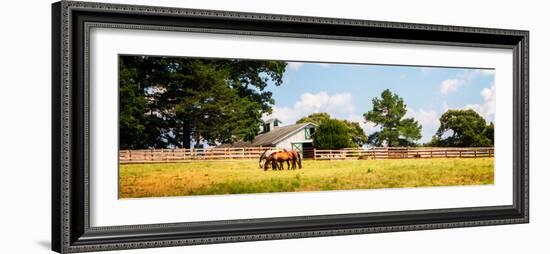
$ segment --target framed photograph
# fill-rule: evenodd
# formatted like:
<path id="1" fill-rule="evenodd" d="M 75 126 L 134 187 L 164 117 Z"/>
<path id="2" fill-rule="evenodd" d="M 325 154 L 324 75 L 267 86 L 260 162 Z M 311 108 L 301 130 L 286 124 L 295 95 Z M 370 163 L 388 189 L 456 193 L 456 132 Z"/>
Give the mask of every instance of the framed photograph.
<path id="1" fill-rule="evenodd" d="M 52 5 L 52 250 L 63 253 L 249 241 L 524 223 L 529 222 L 528 144 L 528 31 L 218 11 L 130 5 L 61 1 Z"/>

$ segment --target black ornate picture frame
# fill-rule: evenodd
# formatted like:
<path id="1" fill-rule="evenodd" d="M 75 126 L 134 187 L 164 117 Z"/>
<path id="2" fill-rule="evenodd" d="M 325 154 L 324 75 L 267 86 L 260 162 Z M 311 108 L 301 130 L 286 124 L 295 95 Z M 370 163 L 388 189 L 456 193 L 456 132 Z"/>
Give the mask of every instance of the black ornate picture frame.
<path id="1" fill-rule="evenodd" d="M 52 4 L 52 250 L 64 253 L 204 244 L 357 234 L 524 223 L 529 222 L 529 117 L 528 75 L 529 69 L 529 31 L 356 20 L 248 13 L 80 2 L 63 1 Z M 434 45 L 513 49 L 513 113 L 513 146 L 513 205 L 385 212 L 232 220 L 102 227 L 91 227 L 89 221 L 90 214 L 89 171 L 89 143 L 88 58 L 89 50 L 88 31 L 94 27 L 174 31 L 185 31 L 287 37 Z"/>

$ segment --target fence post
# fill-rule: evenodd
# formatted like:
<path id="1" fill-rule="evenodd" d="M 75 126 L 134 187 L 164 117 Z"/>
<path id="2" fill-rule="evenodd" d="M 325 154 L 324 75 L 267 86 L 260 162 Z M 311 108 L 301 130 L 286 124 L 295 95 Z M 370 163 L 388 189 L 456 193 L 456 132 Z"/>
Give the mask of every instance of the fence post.
<path id="1" fill-rule="evenodd" d="M 462 158 L 462 150 L 459 150 L 459 158 Z"/>
<path id="2" fill-rule="evenodd" d="M 474 149 L 474 158 L 477 158 L 477 149 Z"/>
<path id="3" fill-rule="evenodd" d="M 316 152 L 316 148 L 313 149 L 314 156 L 314 160 L 318 159 L 317 158 Z"/>

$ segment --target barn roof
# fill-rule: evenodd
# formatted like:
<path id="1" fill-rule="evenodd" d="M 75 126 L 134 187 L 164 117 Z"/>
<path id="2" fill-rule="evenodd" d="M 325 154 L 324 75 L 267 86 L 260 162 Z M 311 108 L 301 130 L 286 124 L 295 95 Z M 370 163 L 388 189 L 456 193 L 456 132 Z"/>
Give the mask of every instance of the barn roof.
<path id="1" fill-rule="evenodd" d="M 309 125 L 315 125 L 312 123 L 299 123 L 301 124 L 296 124 L 278 127 L 275 128 L 268 132 L 257 135 L 253 141 L 249 142 L 239 141 L 232 144 L 224 144 L 219 147 L 246 147 L 269 146 L 276 146 L 276 144 L 285 138 L 297 132 L 305 127 Z"/>

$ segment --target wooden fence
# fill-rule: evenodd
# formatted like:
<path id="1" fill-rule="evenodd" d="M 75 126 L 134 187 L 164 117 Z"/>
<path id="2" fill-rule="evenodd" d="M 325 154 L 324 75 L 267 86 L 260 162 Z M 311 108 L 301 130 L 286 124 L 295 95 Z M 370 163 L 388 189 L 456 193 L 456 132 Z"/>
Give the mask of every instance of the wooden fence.
<path id="1" fill-rule="evenodd" d="M 311 149 L 303 153 L 312 153 L 309 157 L 318 160 L 339 160 L 362 159 L 390 159 L 413 158 L 467 158 L 490 157 L 494 157 L 494 148 L 378 148 L 366 149 L 354 148 L 352 149 L 330 150 Z M 224 160 L 257 159 L 267 149 L 273 149 L 270 147 L 242 147 L 240 148 L 213 148 L 191 149 L 159 149 L 137 150 L 121 150 L 119 153 L 119 163 L 144 163 L 177 162 L 203 160 Z"/>
<path id="2" fill-rule="evenodd" d="M 317 160 L 335 160 L 358 159 L 394 159 L 417 158 L 469 158 L 490 157 L 494 157 L 494 148 L 490 147 L 485 147 L 483 148 L 384 148 L 362 149 L 321 150 L 317 149 L 314 150 L 314 158 Z"/>
<path id="3" fill-rule="evenodd" d="M 137 150 L 121 150 L 119 153 L 119 162 L 124 163 L 172 162 L 190 161 L 199 160 L 223 160 L 246 159 L 258 159 L 265 149 L 271 149 L 268 147 L 244 147 L 240 148 L 204 148 L 184 149 L 186 148 L 178 149 L 159 149 Z"/>

